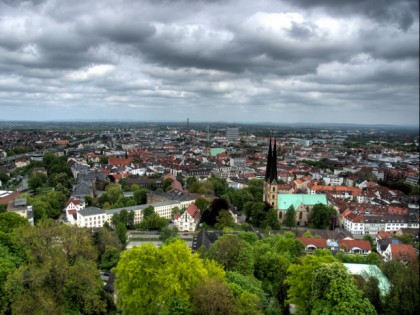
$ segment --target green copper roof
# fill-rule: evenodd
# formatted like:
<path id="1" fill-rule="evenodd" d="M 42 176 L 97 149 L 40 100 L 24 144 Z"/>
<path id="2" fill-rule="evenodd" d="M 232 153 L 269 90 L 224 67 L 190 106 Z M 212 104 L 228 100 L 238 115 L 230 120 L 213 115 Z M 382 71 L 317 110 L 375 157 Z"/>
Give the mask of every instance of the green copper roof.
<path id="1" fill-rule="evenodd" d="M 278 194 L 278 210 L 286 211 L 292 204 L 296 210 L 301 204 L 308 205 L 312 206 L 319 203 L 326 205 L 328 204 L 327 200 L 326 195 L 322 194 Z"/>
<path id="2" fill-rule="evenodd" d="M 211 156 L 213 156 L 213 157 L 217 155 L 218 154 L 222 153 L 226 151 L 224 148 L 211 148 L 210 151 Z"/>
<path id="3" fill-rule="evenodd" d="M 389 281 L 384 275 L 381 271 L 376 265 L 362 264 L 358 264 L 344 263 L 343 265 L 346 267 L 351 275 L 360 275 L 367 281 L 369 277 L 373 276 L 378 279 L 379 283 L 379 288 L 381 292 L 382 295 L 386 295 L 389 291 L 390 289 L 390 285 Z"/>

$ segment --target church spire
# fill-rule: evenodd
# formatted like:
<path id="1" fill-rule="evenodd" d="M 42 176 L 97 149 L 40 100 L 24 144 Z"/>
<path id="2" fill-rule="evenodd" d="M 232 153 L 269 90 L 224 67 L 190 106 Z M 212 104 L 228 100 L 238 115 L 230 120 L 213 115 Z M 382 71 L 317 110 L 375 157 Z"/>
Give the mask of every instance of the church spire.
<path id="1" fill-rule="evenodd" d="M 265 181 L 267 182 L 269 180 L 271 171 L 271 167 L 272 161 L 271 163 L 272 157 L 272 149 L 271 138 L 270 136 L 269 148 L 267 158 L 267 162 L 265 176 Z"/>
<path id="2" fill-rule="evenodd" d="M 277 152 L 276 139 L 274 139 L 274 145 L 271 162 L 270 180 L 270 182 L 271 184 L 274 180 L 276 184 L 277 182 Z"/>
<path id="3" fill-rule="evenodd" d="M 272 146 L 272 140 L 270 136 L 269 148 L 268 152 L 266 169 L 265 176 L 265 181 L 271 183 L 274 181 L 277 183 L 277 152 L 276 139 L 274 139 L 274 146 Z"/>

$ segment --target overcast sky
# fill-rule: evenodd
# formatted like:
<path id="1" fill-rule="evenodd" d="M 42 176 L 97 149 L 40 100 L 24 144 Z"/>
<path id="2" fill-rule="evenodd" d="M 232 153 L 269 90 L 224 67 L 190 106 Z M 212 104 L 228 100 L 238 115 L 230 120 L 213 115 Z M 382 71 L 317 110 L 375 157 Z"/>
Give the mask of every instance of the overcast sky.
<path id="1" fill-rule="evenodd" d="M 0 0 L 0 120 L 131 120 L 189 121 L 266 122 L 327 122 L 377 124 L 402 124 L 419 125 L 419 15 L 418 0 L 231 0 L 149 0 L 34 0 L 30 1 Z"/>

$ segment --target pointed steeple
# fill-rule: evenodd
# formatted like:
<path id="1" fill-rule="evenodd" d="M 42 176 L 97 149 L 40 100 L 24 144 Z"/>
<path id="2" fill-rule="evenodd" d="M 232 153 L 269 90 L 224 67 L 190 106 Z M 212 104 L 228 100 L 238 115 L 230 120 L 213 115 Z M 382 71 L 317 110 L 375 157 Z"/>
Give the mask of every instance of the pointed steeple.
<path id="1" fill-rule="evenodd" d="M 267 157 L 267 162 L 265 176 L 265 181 L 267 182 L 268 178 L 269 179 L 271 171 L 271 167 L 272 161 L 271 163 L 272 157 L 272 151 L 271 138 L 270 136 L 269 149 Z"/>
<path id="2" fill-rule="evenodd" d="M 277 152 L 276 139 L 274 139 L 274 146 L 272 154 L 271 165 L 270 164 L 271 169 L 270 172 L 270 176 L 269 180 L 271 184 L 274 180 L 277 184 Z"/>

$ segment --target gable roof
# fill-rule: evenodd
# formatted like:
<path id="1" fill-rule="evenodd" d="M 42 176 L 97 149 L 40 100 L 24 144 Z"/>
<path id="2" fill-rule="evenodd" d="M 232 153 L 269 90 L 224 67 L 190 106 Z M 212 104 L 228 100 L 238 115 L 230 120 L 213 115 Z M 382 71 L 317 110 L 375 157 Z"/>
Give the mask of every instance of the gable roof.
<path id="1" fill-rule="evenodd" d="M 187 211 L 189 215 L 194 218 L 195 222 L 196 221 L 200 218 L 200 212 L 198 208 L 195 204 L 196 203 L 191 203 L 188 207 L 186 211 Z"/>
<path id="2" fill-rule="evenodd" d="M 320 238 L 313 238 L 297 237 L 296 239 L 298 240 L 306 247 L 311 245 L 316 247 L 317 248 L 327 248 L 327 244 L 326 239 Z"/>
<path id="3" fill-rule="evenodd" d="M 391 244 L 393 243 L 389 244 L 392 255 L 392 260 L 414 261 L 415 260 L 417 256 L 415 248 L 413 246 L 404 244 Z"/>
<path id="4" fill-rule="evenodd" d="M 278 210 L 286 211 L 292 204 L 296 210 L 302 204 L 306 205 L 311 206 L 315 205 L 319 203 L 326 205 L 328 204 L 327 198 L 325 194 L 278 194 Z"/>
<path id="5" fill-rule="evenodd" d="M 370 241 L 364 240 L 348 240 L 342 239 L 344 240 L 339 240 L 339 244 L 345 244 L 349 249 L 360 248 L 361 250 L 365 250 L 370 251 L 372 250 Z"/>

